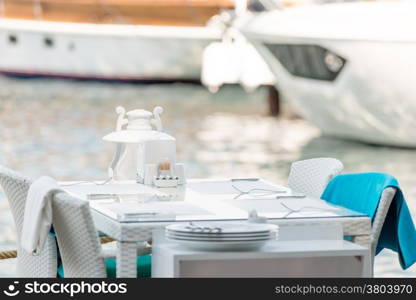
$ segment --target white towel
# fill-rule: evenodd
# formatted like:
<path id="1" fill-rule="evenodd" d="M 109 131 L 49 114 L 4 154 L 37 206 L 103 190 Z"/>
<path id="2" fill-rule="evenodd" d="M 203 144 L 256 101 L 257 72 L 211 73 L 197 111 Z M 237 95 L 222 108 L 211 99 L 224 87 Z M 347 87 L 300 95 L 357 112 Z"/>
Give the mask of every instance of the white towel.
<path id="1" fill-rule="evenodd" d="M 25 251 L 34 255 L 39 254 L 43 247 L 51 227 L 52 223 L 52 200 L 55 194 L 56 193 L 62 191 L 57 182 L 52 178 L 44 176 L 33 182 L 29 189 L 26 202 L 21 240 L 21 246 Z"/>

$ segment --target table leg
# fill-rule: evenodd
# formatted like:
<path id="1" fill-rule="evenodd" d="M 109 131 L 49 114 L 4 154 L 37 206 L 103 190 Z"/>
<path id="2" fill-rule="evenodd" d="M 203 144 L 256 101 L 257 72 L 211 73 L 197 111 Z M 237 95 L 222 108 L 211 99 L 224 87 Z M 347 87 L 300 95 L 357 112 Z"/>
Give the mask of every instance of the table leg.
<path id="1" fill-rule="evenodd" d="M 137 269 L 136 265 L 137 255 L 137 242 L 123 242 L 117 241 L 117 254 L 116 258 L 117 268 L 117 278 L 137 278 Z"/>
<path id="2" fill-rule="evenodd" d="M 373 276 L 373 267 L 371 255 L 371 251 L 368 251 L 368 254 L 367 254 L 362 257 L 363 261 L 363 268 L 362 277 L 367 278 L 372 278 Z"/>
<path id="3" fill-rule="evenodd" d="M 372 240 L 371 235 L 359 235 L 361 236 L 356 236 L 353 238 L 353 242 L 369 249 L 370 255 L 369 259 L 364 259 L 364 263 L 368 265 L 365 269 L 369 269 L 369 272 L 365 272 L 369 275 L 365 277 L 373 277 L 374 275 L 374 265 L 373 267 L 374 261 L 374 254 L 372 250 Z"/>

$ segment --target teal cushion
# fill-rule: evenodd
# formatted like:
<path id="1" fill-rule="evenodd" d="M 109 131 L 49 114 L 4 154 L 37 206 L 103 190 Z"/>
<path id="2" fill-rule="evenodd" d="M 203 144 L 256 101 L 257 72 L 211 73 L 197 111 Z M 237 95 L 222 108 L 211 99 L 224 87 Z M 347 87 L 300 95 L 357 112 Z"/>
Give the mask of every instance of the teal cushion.
<path id="1" fill-rule="evenodd" d="M 136 262 L 137 270 L 137 274 L 139 278 L 147 278 L 151 277 L 151 255 L 143 255 L 137 257 L 137 264 Z M 116 259 L 114 258 L 106 258 L 105 261 L 106 269 L 108 278 L 116 278 Z M 64 274 L 63 265 L 61 264 L 58 268 L 58 277 L 64 278 Z"/>
<path id="2" fill-rule="evenodd" d="M 151 277 L 151 255 L 144 255 L 140 256 L 137 256 L 137 264 L 136 262 L 137 270 L 137 277 L 140 278 L 147 278 Z M 116 278 L 116 259 L 114 258 L 106 258 L 105 261 L 107 273 L 107 277 L 110 278 Z"/>

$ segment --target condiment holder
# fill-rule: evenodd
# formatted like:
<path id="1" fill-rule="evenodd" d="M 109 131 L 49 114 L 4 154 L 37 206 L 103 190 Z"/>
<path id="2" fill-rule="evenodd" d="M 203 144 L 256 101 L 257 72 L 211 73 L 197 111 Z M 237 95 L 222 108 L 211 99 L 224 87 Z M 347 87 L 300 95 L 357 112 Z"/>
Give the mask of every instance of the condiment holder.
<path id="1" fill-rule="evenodd" d="M 178 185 L 179 181 L 179 177 L 175 176 L 173 171 L 171 167 L 171 163 L 168 158 L 165 158 L 159 163 L 157 176 L 154 177 L 153 182 L 155 186 L 160 187 L 175 187 Z"/>

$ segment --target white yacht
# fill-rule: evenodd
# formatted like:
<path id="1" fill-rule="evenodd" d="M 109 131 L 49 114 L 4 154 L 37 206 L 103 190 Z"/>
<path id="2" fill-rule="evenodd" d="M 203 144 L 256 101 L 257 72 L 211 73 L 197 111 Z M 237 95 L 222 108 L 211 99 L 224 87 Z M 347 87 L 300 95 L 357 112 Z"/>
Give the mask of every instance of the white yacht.
<path id="1" fill-rule="evenodd" d="M 105 81 L 169 81 L 173 80 L 196 81 L 200 79 L 201 59 L 204 48 L 211 43 L 220 40 L 222 35 L 221 29 L 207 26 L 195 27 L 130 25 L 110 24 L 93 24 L 8 19 L 0 19 L 0 74 L 23 77 L 52 77 L 76 79 L 91 79 Z"/>
<path id="2" fill-rule="evenodd" d="M 225 10 L 233 8 L 233 0 L 171 0 L 167 1 L 131 0 L 0 0 L 0 74 L 27 77 L 52 77 L 117 81 L 162 81 L 167 80 L 198 81 L 200 77 L 202 55 L 204 48 L 212 42 L 221 40 L 223 28 L 205 25 L 211 17 Z"/>
<path id="3" fill-rule="evenodd" d="M 305 6 L 267 12 L 255 15 L 240 27 L 241 32 L 252 42 L 270 67 L 276 79 L 276 85 L 285 99 L 290 102 L 300 115 L 320 128 L 324 134 L 376 144 L 410 147 L 416 147 L 416 5 L 410 2 L 347 3 Z"/>

